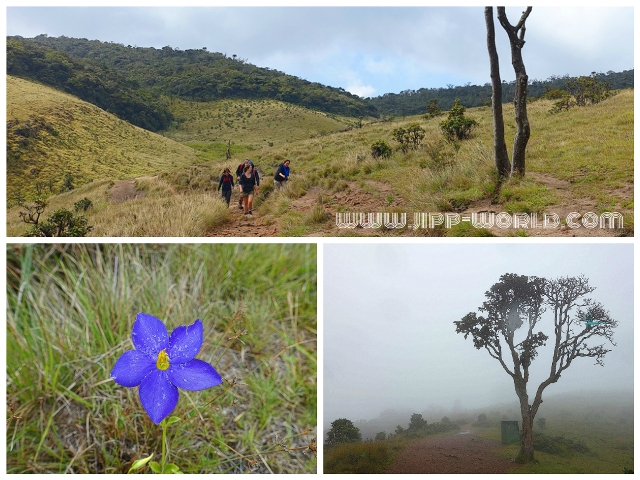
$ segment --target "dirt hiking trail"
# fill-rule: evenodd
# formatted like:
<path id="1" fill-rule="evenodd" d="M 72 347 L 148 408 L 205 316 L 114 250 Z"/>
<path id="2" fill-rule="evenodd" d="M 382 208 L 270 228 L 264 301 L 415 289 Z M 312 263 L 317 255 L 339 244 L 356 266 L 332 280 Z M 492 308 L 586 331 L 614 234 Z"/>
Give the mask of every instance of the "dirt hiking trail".
<path id="1" fill-rule="evenodd" d="M 409 222 L 413 221 L 413 212 L 407 210 L 404 200 L 394 192 L 392 186 L 381 181 L 365 180 L 358 182 L 345 182 L 345 188 L 339 191 L 327 191 L 318 186 L 313 186 L 302 196 L 291 201 L 290 208 L 304 216 L 311 214 L 316 206 L 321 205 L 331 221 L 315 225 L 307 235 L 312 236 L 337 236 L 343 233 L 335 224 L 336 214 L 342 211 L 364 213 L 372 213 L 393 210 L 406 212 Z M 229 209 L 231 216 L 228 222 L 204 232 L 205 237 L 273 237 L 282 235 L 276 218 L 263 218 L 259 207 L 254 209 L 253 215 L 245 215 L 238 207 L 239 192 L 234 188 Z M 563 220 L 572 212 L 598 212 L 597 201 L 592 199 L 580 199 L 572 197 L 570 193 L 570 183 L 546 174 L 532 172 L 527 175 L 554 192 L 557 203 L 548 207 L 546 211 L 556 213 Z M 619 228 L 571 228 L 565 225 L 554 228 L 500 228 L 496 225 L 488 229 L 496 236 L 515 235 L 525 232 L 527 236 L 579 237 L 610 237 L 623 235 L 625 231 Z M 108 193 L 111 201 L 117 203 L 142 197 L 147 193 L 136 190 L 135 180 L 116 180 Z M 490 198 L 475 202 L 459 214 L 469 218 L 472 213 L 492 213 L 497 214 L 503 211 L 502 206 L 491 204 Z M 610 194 L 623 200 L 633 199 L 633 185 L 615 190 Z M 395 234 L 378 229 L 365 229 L 359 226 L 355 229 L 360 236 Z M 396 233 L 400 236 L 428 235 L 431 231 L 407 229 Z M 542 223 L 542 215 L 539 215 L 538 222 Z M 575 223 L 580 223 L 579 218 L 574 218 Z"/>
<path id="2" fill-rule="evenodd" d="M 116 180 L 111 188 L 109 189 L 108 194 L 109 199 L 114 203 L 120 203 L 137 198 L 140 198 L 144 196 L 146 192 L 137 190 L 135 184 L 135 179 L 129 179 L 127 180 Z"/>
<path id="3" fill-rule="evenodd" d="M 449 436 L 434 438 L 423 438 L 412 443 L 396 456 L 395 460 L 384 473 L 397 474 L 475 474 L 479 473 L 488 474 L 512 473 L 518 466 L 515 462 L 496 455 L 495 451 L 502 447 L 502 443 L 481 437 L 473 432 L 469 425 L 465 425 L 460 432 Z"/>
<path id="4" fill-rule="evenodd" d="M 243 210 L 239 209 L 238 204 L 240 196 L 239 192 L 234 189 L 232 195 L 229 208 L 231 215 L 230 221 L 211 230 L 206 232 L 204 236 L 229 237 L 259 237 L 278 236 L 278 232 L 275 225 L 266 225 L 260 215 L 259 209 L 254 209 L 251 215 L 245 215 Z"/>

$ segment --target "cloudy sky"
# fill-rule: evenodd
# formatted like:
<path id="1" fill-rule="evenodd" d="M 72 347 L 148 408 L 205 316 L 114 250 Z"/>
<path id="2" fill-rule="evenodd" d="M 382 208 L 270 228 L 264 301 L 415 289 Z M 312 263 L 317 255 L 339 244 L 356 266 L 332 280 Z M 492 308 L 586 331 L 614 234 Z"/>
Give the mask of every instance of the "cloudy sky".
<path id="1" fill-rule="evenodd" d="M 31 37 L 41 34 L 93 39 L 137 46 L 160 48 L 167 45 L 184 50 L 205 47 L 210 51 L 235 55 L 259 67 L 269 67 L 307 80 L 345 89 L 364 98 L 411 89 L 444 87 L 448 85 L 483 84 L 490 82 L 483 7 L 360 7 L 102 7 L 9 7 L 6 12 L 7 34 Z M 588 75 L 592 72 L 620 71 L 634 68 L 633 47 L 633 9 L 629 7 L 602 8 L 580 7 L 535 7 L 528 20 L 523 55 L 530 79 L 544 80 L 553 75 Z M 507 36 L 496 20 L 496 33 L 503 80 L 514 80 Z M 507 14 L 512 24 L 516 24 L 524 8 L 508 7 Z"/>
<path id="2" fill-rule="evenodd" d="M 385 409 L 421 411 L 433 404 L 450 410 L 456 400 L 466 409 L 487 407 L 493 404 L 517 401 L 512 381 L 497 361 L 484 350 L 475 350 L 471 339 L 455 333 L 454 322 L 480 307 L 485 298 L 484 293 L 506 273 L 554 278 L 584 274 L 596 289 L 590 297 L 602 303 L 619 325 L 614 336 L 617 345 L 606 355 L 604 367 L 594 365 L 591 359 L 577 358 L 557 383 L 546 388 L 545 395 L 601 389 L 633 389 L 633 245 L 604 243 L 590 244 L 522 243 L 336 244 L 324 244 L 324 310 L 323 335 L 324 427 L 339 417 L 354 421 L 374 419 Z M 541 349 L 531 369 L 530 385 L 538 385 L 548 375 L 552 348 Z M 545 313 L 539 326 L 548 334 L 553 320 Z"/>

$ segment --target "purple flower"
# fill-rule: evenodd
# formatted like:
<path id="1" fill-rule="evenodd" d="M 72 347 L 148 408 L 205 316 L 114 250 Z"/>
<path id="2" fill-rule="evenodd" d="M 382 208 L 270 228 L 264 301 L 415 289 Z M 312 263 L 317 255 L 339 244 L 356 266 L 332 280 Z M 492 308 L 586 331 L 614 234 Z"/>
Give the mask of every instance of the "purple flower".
<path id="1" fill-rule="evenodd" d="M 176 327 L 169 337 L 166 326 L 157 317 L 144 313 L 138 313 L 132 329 L 132 341 L 136 349 L 127 351 L 118 359 L 111 372 L 111 378 L 124 387 L 139 387 L 139 394 L 142 405 L 153 422 L 158 424 L 172 412 L 177 404 L 179 396 L 178 388 L 193 391 L 206 389 L 218 385 L 222 382 L 222 378 L 210 364 L 194 358 L 201 348 L 203 341 L 203 324 L 198 318 L 192 325 Z"/>

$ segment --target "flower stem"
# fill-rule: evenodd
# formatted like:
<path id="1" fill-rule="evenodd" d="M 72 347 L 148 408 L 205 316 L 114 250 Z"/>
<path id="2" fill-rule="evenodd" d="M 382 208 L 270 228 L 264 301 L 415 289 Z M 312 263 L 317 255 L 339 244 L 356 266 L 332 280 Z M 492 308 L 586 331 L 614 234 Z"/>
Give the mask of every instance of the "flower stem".
<path id="1" fill-rule="evenodd" d="M 162 431 L 163 431 L 162 438 L 162 451 L 161 466 L 161 470 L 163 473 L 165 468 L 166 462 L 166 442 L 167 422 L 165 418 L 161 423 Z"/>

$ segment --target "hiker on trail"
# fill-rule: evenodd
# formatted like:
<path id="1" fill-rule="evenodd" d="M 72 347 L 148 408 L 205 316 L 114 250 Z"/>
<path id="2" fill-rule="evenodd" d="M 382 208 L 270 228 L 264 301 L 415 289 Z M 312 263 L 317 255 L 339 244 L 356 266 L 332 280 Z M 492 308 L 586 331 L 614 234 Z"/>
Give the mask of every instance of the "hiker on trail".
<path id="1" fill-rule="evenodd" d="M 252 207 L 254 192 L 258 187 L 258 179 L 257 175 L 254 171 L 253 164 L 245 165 L 244 173 L 241 176 L 239 182 L 241 189 L 241 199 L 245 215 L 252 215 Z"/>
<path id="2" fill-rule="evenodd" d="M 274 177 L 274 186 L 276 191 L 286 186 L 287 180 L 288 182 L 290 160 L 286 159 L 282 164 L 278 166 L 276 173 Z"/>
<path id="3" fill-rule="evenodd" d="M 246 158 L 244 162 L 239 165 L 236 170 L 236 175 L 238 184 L 240 182 L 240 178 L 244 172 L 244 168 L 249 164 L 250 160 L 249 158 Z"/>
<path id="4" fill-rule="evenodd" d="M 231 195 L 233 187 L 235 186 L 233 177 L 230 173 L 230 168 L 225 168 L 221 177 L 218 187 L 218 191 L 222 190 L 222 196 L 225 200 L 229 208 L 230 203 Z"/>
<path id="5" fill-rule="evenodd" d="M 240 185 L 240 180 L 245 170 L 246 166 L 251 165 L 256 178 L 256 186 L 259 187 L 260 181 L 259 174 L 252 161 L 247 157 L 244 162 L 238 166 L 237 171 L 236 169 L 237 181 L 238 185 Z M 238 205 L 240 209 L 244 209 L 242 197 L 239 200 L 239 205 Z"/>

